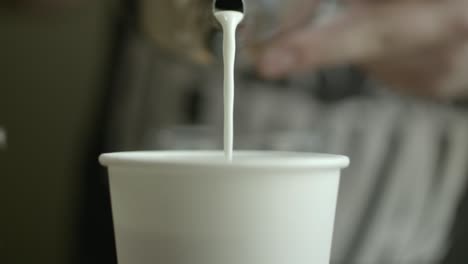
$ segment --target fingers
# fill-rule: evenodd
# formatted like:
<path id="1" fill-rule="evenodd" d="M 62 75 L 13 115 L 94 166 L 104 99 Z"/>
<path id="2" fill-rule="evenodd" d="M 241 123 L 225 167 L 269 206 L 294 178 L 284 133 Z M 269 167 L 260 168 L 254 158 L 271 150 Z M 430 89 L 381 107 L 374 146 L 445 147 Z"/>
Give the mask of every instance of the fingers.
<path id="1" fill-rule="evenodd" d="M 382 4 L 355 8 L 343 14 L 331 22 L 318 28 L 307 28 L 287 35 L 268 46 L 260 57 L 259 64 L 259 70 L 264 76 L 274 78 L 293 72 L 302 71 L 319 66 L 344 63 L 361 63 L 375 60 L 384 57 L 411 51 L 425 46 L 438 45 L 444 41 L 448 41 L 465 37 L 468 31 L 468 20 L 465 16 L 466 9 L 457 8 L 454 4 L 428 2 L 424 3 Z"/>

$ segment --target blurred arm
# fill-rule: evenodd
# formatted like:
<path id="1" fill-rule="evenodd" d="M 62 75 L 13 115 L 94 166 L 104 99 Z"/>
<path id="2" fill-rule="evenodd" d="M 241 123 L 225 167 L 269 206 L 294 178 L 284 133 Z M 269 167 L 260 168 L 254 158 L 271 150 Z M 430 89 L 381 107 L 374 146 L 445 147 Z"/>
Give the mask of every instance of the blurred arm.
<path id="1" fill-rule="evenodd" d="M 141 25 L 144 33 L 160 47 L 181 56 L 188 57 L 193 60 L 204 63 L 210 61 L 211 56 L 207 48 L 207 42 L 210 33 L 213 28 L 212 0 L 191 0 L 185 1 L 163 0 L 141 0 L 140 8 L 141 16 Z"/>

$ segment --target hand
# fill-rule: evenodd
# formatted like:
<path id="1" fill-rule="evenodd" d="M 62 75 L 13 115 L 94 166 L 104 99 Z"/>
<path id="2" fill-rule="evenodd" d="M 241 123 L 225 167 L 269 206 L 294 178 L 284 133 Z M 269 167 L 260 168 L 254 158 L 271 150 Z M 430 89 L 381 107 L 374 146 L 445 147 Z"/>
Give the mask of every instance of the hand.
<path id="1" fill-rule="evenodd" d="M 411 0 L 376 1 L 368 0 L 348 0 L 348 7 L 345 11 L 329 22 L 316 27 L 312 26 L 287 33 L 263 47 L 257 62 L 260 73 L 267 78 L 278 78 L 291 73 L 309 71 L 320 67 L 338 64 L 353 64 L 360 65 L 374 77 L 404 91 L 425 96 L 452 97 L 465 93 L 468 82 L 468 14 L 468 1 L 464 0 L 443 1 Z"/>

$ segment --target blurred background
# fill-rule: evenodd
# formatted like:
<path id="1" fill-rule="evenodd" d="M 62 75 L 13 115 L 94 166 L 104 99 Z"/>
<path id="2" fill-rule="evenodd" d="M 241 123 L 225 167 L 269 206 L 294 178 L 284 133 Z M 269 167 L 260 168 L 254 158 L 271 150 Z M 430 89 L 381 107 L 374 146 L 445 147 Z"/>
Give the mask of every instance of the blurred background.
<path id="1" fill-rule="evenodd" d="M 222 86 L 221 34 L 211 15 L 211 1 L 49 0 L 12 0 L 0 2 L 0 202 L 0 263 L 116 263 L 111 211 L 106 173 L 96 160 L 101 152 L 152 149 L 220 149 L 222 145 Z M 345 154 L 351 156 L 352 164 L 343 175 L 337 214 L 332 263 L 341 264 L 393 263 L 397 264 L 466 263 L 468 255 L 464 247 L 468 241 L 468 200 L 466 192 L 466 166 L 468 159 L 468 118 L 463 95 L 451 100 L 442 100 L 402 93 L 392 82 L 372 76 L 358 64 L 342 63 L 280 78 L 267 78 L 258 72 L 255 59 L 258 50 L 276 34 L 274 25 L 297 14 L 297 9 L 286 8 L 280 1 L 252 1 L 252 8 L 239 32 L 239 45 L 236 82 L 235 149 L 248 149 L 309 151 Z M 302 14 L 311 21 L 324 23 L 321 14 L 331 14 L 340 8 L 332 0 L 317 7 L 309 0 L 311 13 Z"/>
<path id="2" fill-rule="evenodd" d="M 116 62 L 120 25 L 122 18 L 120 2 L 101 1 L 2 1 L 0 12 L 0 80 L 0 113 L 1 127 L 5 137 L 1 144 L 0 166 L 2 202 L 0 246 L 0 263 L 115 263 L 109 200 L 104 177 L 98 174 L 96 161 L 101 131 L 105 122 L 104 111 L 112 70 Z"/>

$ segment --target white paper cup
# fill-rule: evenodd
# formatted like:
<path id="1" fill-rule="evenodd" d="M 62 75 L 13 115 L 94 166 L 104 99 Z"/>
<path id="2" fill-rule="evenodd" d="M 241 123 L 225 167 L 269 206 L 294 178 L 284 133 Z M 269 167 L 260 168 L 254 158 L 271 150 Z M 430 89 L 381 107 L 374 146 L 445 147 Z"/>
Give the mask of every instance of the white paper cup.
<path id="1" fill-rule="evenodd" d="M 109 175 L 118 260 L 120 264 L 329 264 L 340 171 L 350 163 L 347 157 L 334 155 L 275 152 L 235 152 L 232 164 L 226 161 L 222 152 L 199 151 L 163 151 L 159 152 L 130 152 L 102 154 L 99 161 L 109 168 Z"/>

